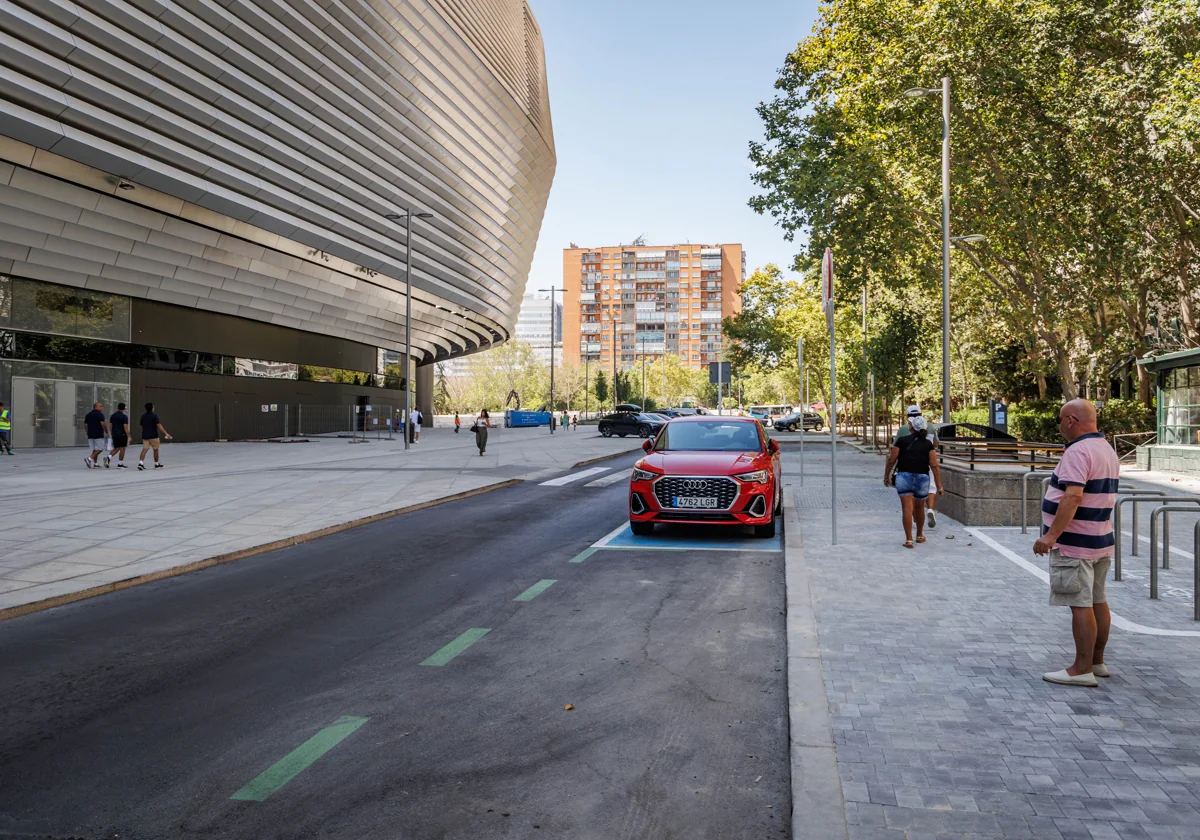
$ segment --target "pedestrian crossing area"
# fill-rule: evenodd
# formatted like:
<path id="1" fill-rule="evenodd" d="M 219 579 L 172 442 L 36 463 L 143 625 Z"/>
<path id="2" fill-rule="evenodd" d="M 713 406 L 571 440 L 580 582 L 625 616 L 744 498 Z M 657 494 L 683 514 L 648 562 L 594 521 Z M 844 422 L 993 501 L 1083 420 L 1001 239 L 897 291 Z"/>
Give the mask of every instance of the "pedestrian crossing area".
<path id="1" fill-rule="evenodd" d="M 628 468 L 598 467 L 593 467 L 573 472 L 544 481 L 540 482 L 538 486 L 559 487 L 585 482 L 579 486 L 590 487 L 606 487 L 624 481 L 628 481 L 630 474 Z"/>

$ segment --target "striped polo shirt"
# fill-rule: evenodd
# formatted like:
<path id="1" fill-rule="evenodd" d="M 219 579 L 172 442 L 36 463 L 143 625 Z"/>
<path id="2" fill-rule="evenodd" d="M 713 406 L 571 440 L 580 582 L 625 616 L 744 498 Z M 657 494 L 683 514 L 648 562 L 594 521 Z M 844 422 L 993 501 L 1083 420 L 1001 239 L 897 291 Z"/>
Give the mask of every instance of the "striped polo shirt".
<path id="1" fill-rule="evenodd" d="M 1100 432 L 1083 435 L 1068 443 L 1060 461 L 1052 476 L 1042 506 L 1044 536 L 1051 526 L 1067 487 L 1078 486 L 1083 488 L 1082 500 L 1073 518 L 1054 546 L 1063 556 L 1082 559 L 1096 559 L 1108 557 L 1113 553 L 1114 539 L 1111 517 L 1119 485 L 1119 460 L 1114 450 Z"/>

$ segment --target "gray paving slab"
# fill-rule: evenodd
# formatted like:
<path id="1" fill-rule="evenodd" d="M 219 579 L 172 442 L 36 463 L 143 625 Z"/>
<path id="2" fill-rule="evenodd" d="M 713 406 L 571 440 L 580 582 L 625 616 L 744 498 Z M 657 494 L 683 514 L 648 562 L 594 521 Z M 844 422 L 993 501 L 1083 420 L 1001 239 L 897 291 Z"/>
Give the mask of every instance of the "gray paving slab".
<path id="1" fill-rule="evenodd" d="M 1047 586 L 1036 573 L 1045 563 L 1029 550 L 1035 535 L 1008 529 L 966 529 L 943 517 L 916 551 L 903 549 L 898 499 L 881 485 L 883 460 L 876 456 L 838 451 L 838 467 L 864 480 L 839 481 L 838 546 L 831 542 L 828 446 L 807 451 L 805 486 L 797 495 L 796 518 L 803 541 L 803 562 L 812 596 L 811 619 L 793 616 L 789 597 L 789 642 L 810 653 L 816 639 L 848 835 L 853 840 L 881 837 L 1180 838 L 1200 836 L 1200 635 L 1159 635 L 1143 629 L 1195 634 L 1190 597 L 1190 561 L 1164 574 L 1173 591 L 1158 602 L 1149 601 L 1138 576 L 1110 586 L 1112 608 L 1132 629 L 1115 628 L 1106 658 L 1115 675 L 1095 689 L 1058 687 L 1042 682 L 1041 673 L 1063 667 L 1074 655 L 1067 610 L 1047 606 Z M 798 484 L 798 453 L 784 452 L 787 480 Z M 789 544 L 788 573 L 795 557 Z"/>

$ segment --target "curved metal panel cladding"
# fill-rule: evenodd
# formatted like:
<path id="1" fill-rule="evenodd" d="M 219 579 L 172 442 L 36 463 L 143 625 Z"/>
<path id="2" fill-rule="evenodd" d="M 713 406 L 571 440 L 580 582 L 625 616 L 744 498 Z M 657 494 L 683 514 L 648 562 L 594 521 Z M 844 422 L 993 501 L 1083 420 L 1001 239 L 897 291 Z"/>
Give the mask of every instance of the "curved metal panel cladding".
<path id="1" fill-rule="evenodd" d="M 409 208 L 434 214 L 416 225 L 413 255 L 414 325 L 427 358 L 459 354 L 512 333 L 556 166 L 541 37 L 525 0 L 0 0 L 0 134 L 50 153 L 60 164 L 6 159 L 59 178 L 56 201 L 103 218 L 107 207 L 142 204 L 112 215 L 123 223 L 161 232 L 168 223 L 222 233 L 221 253 L 239 253 L 233 239 L 255 243 L 244 261 L 194 251 L 202 235 L 177 231 L 156 265 L 125 266 L 122 291 L 395 346 L 403 340 L 404 229 L 383 216 Z M 98 248 L 99 234 L 135 234 L 45 207 L 46 217 L 69 224 L 17 256 L 13 272 L 58 268 L 67 272 L 58 282 L 98 284 L 120 257 L 75 252 Z M 275 307 L 232 309 L 230 295 L 210 297 L 203 288 L 225 288 L 229 268 L 292 282 Z M 28 194 L 47 194 L 29 177 L 0 179 L 0 241 L 30 247 L 17 219 L 2 214 Z M 92 210 L 63 181 L 114 195 Z M 290 279 L 262 267 L 283 261 Z M 135 191 L 115 191 L 120 177 L 133 182 Z M 191 284 L 181 291 L 163 280 Z"/>

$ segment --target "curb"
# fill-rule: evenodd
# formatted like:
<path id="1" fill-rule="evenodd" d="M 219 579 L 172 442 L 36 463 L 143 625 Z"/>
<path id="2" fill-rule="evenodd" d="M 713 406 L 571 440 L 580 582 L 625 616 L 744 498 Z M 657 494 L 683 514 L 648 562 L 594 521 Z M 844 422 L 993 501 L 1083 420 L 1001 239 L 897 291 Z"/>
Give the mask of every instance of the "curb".
<path id="1" fill-rule="evenodd" d="M 581 461 L 574 464 L 571 469 L 579 468 L 603 461 L 637 452 L 642 451 L 640 447 L 638 448 L 601 456 Z"/>
<path id="2" fill-rule="evenodd" d="M 357 527 L 442 504 L 463 499 L 523 483 L 521 479 L 510 479 L 448 496 L 365 517 L 244 549 L 90 588 L 0 610 L 0 622 L 144 584 L 193 572 L 310 541 Z"/>
<path id="3" fill-rule="evenodd" d="M 792 808 L 792 839 L 803 840 L 816 837 L 843 840 L 849 836 L 843 792 L 831 726 L 811 590 L 808 581 L 798 509 L 792 484 L 785 484 L 785 511 L 792 511 L 793 523 L 784 528 L 786 600 L 787 676 Z"/>

